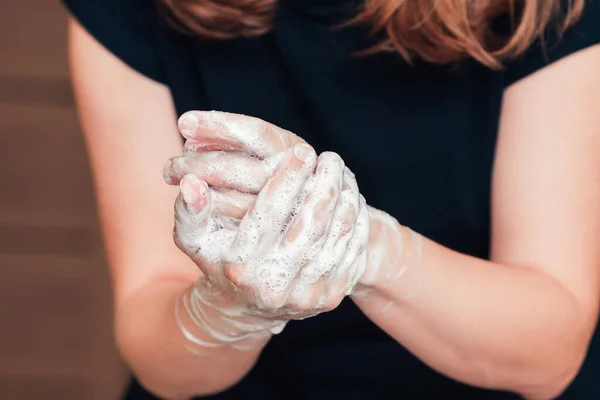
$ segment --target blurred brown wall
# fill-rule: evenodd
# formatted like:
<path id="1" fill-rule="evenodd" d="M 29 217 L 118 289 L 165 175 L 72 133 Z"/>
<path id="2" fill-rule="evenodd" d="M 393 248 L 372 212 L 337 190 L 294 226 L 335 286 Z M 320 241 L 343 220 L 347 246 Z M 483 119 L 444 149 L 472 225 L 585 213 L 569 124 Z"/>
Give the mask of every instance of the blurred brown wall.
<path id="1" fill-rule="evenodd" d="M 0 0 L 0 400 L 57 399 L 93 399 L 112 400 L 117 398 L 126 378 L 126 373 L 112 343 L 109 286 L 97 222 L 88 166 L 69 85 L 66 55 L 66 15 L 58 0 Z"/>

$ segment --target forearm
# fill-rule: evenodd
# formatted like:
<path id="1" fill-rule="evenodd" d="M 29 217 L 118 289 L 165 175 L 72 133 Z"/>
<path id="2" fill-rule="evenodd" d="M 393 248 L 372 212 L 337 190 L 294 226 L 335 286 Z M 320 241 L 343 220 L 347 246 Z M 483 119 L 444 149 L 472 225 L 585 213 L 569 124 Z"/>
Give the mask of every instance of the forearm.
<path id="1" fill-rule="evenodd" d="M 118 344 L 125 358 L 141 383 L 150 390 L 169 399 L 184 399 L 197 395 L 222 391 L 240 380 L 251 369 L 264 345 L 251 350 L 240 351 L 229 346 L 213 348 L 202 348 L 185 338 L 175 318 L 175 307 L 182 293 L 193 283 L 181 280 L 160 281 L 143 288 L 121 304 L 116 313 L 116 335 Z M 209 342 L 211 338 L 196 329 L 192 334 L 199 339 Z"/>
<path id="2" fill-rule="evenodd" d="M 378 325 L 418 357 L 435 369 L 455 379 L 477 386 L 514 391 L 530 397 L 551 397 L 567 383 L 583 358 L 591 329 L 586 325 L 582 309 L 566 289 L 549 277 L 532 269 L 505 266 L 457 253 L 424 238 L 420 266 L 408 269 L 402 280 L 384 288 L 378 287 L 367 296 L 354 298 L 359 307 Z M 418 283 L 419 287 L 411 298 L 401 300 Z"/>

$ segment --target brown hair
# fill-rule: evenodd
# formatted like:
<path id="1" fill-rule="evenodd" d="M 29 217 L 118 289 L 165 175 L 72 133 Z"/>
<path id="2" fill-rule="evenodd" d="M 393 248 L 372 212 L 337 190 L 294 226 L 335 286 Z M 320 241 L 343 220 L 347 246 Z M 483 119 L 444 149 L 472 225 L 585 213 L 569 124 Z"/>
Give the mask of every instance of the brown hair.
<path id="1" fill-rule="evenodd" d="M 417 57 L 429 62 L 444 64 L 470 57 L 489 67 L 498 68 L 503 60 L 513 58 L 523 53 L 536 39 L 542 38 L 548 27 L 555 28 L 559 35 L 578 19 L 583 10 L 584 0 L 365 0 L 364 5 L 357 15 L 344 25 L 367 25 L 372 35 L 383 35 L 383 40 L 363 53 L 373 53 L 381 51 L 396 51 L 409 61 Z M 165 6 L 173 17 L 191 33 L 207 39 L 229 39 L 237 37 L 262 35 L 270 30 L 273 20 L 273 10 L 277 0 L 156 0 Z M 502 36 L 493 30 L 493 23 L 504 16 L 511 26 L 507 35 Z"/>

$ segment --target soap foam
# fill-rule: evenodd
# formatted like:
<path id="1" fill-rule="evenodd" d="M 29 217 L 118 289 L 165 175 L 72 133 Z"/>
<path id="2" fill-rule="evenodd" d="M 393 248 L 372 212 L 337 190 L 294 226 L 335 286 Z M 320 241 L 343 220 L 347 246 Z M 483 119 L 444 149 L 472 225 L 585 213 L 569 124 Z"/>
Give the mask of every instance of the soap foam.
<path id="1" fill-rule="evenodd" d="M 272 154 L 283 142 L 272 144 L 265 140 L 264 126 L 252 118 L 244 124 L 220 119 L 228 116 L 222 113 L 203 113 L 203 123 L 215 134 L 245 142 L 253 155 L 247 157 L 253 161 L 259 160 L 264 172 L 271 177 L 275 173 L 280 181 L 269 180 L 263 187 L 250 187 L 260 191 L 257 200 L 260 210 L 253 209 L 240 221 L 218 214 L 209 195 L 208 206 L 197 215 L 189 212 L 181 195 L 176 204 L 176 224 L 175 237 L 181 248 L 197 262 L 206 277 L 193 289 L 187 311 L 194 316 L 191 320 L 219 342 L 232 343 L 269 332 L 275 333 L 282 330 L 286 320 L 306 318 L 330 309 L 350 293 L 363 274 L 367 262 L 365 249 L 369 238 L 369 215 L 364 198 L 360 195 L 354 176 L 336 153 L 323 153 L 317 158 L 312 149 L 301 168 L 279 171 L 294 160 L 294 148 L 282 153 Z M 232 181 L 252 181 L 255 177 L 242 164 L 225 166 L 217 161 L 207 164 L 205 174 L 227 174 Z M 215 322 L 206 311 L 207 306 L 226 318 Z M 182 185 L 198 185 L 197 178 L 185 181 Z M 236 299 L 228 303 L 221 300 L 219 296 Z M 216 160 L 225 156 L 215 151 Z"/>

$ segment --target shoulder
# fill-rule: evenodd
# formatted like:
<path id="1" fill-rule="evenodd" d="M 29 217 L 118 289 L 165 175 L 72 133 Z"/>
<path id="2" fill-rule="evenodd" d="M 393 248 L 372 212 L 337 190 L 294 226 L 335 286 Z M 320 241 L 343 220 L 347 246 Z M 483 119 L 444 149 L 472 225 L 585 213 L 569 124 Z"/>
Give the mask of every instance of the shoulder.
<path id="1" fill-rule="evenodd" d="M 163 22 L 159 15 L 155 2 L 148 0 L 62 0 L 72 17 L 76 19 L 98 42 L 136 71 L 158 82 L 164 82 L 164 75 L 160 53 L 158 49 L 158 38 L 161 33 L 160 27 Z"/>
<path id="2" fill-rule="evenodd" d="M 544 35 L 544 39 L 534 42 L 527 52 L 522 56 L 515 60 L 507 63 L 504 75 L 505 86 L 508 86 L 550 65 L 555 62 L 572 54 L 593 46 L 600 43 L 600 0 L 586 0 L 582 16 L 576 23 L 559 36 L 550 32 Z"/>

